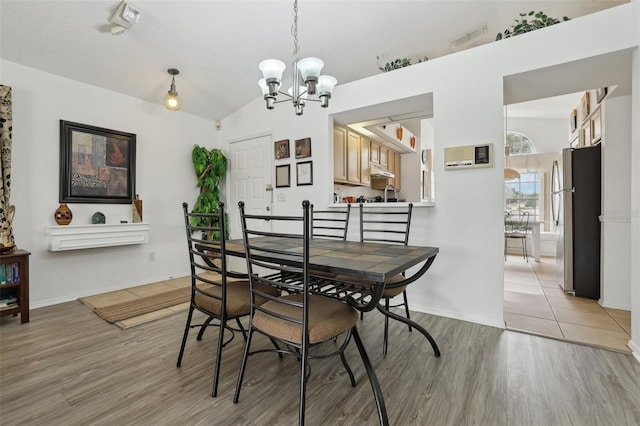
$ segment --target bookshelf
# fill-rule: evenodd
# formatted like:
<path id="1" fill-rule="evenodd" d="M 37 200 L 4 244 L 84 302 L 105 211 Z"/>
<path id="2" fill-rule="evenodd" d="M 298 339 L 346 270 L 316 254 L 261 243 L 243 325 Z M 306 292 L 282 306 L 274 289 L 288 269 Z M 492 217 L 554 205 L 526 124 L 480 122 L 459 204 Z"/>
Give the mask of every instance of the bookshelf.
<path id="1" fill-rule="evenodd" d="M 20 314 L 21 323 L 25 323 L 29 322 L 29 257 L 31 253 L 25 250 L 17 249 L 8 253 L 0 254 L 0 317 Z"/>

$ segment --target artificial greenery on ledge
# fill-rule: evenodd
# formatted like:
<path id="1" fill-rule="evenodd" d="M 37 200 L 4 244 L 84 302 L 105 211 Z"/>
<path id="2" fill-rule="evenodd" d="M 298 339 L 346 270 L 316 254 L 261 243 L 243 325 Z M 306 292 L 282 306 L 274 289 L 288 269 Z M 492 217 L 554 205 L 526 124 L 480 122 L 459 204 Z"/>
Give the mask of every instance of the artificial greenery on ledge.
<path id="1" fill-rule="evenodd" d="M 403 58 L 401 59 L 396 59 L 390 62 L 387 62 L 383 67 L 378 63 L 378 67 L 381 71 L 386 72 L 398 69 L 412 65 L 412 58 Z M 424 58 L 420 59 L 415 63 L 420 63 L 428 60 L 428 57 L 425 56 Z M 377 61 L 379 61 L 379 56 L 377 56 Z"/>
<path id="2" fill-rule="evenodd" d="M 192 152 L 192 160 L 197 181 L 197 185 L 200 189 L 200 193 L 192 209 L 192 213 L 218 213 L 220 201 L 220 189 L 219 185 L 226 175 L 228 160 L 224 155 L 220 149 L 213 149 L 209 150 L 203 146 L 194 145 Z M 203 217 L 194 217 L 192 220 L 192 225 L 197 226 L 208 226 L 219 227 L 217 217 L 210 221 Z M 203 233 L 202 239 L 217 239 L 220 235 L 207 235 Z M 225 214 L 225 234 L 228 238 L 228 214 Z"/>
<path id="3" fill-rule="evenodd" d="M 502 32 L 496 35 L 496 41 L 502 39 L 529 32 L 556 24 L 561 22 L 570 20 L 570 18 L 564 16 L 561 21 L 555 18 L 550 17 L 541 11 L 539 12 L 530 11 L 529 13 L 520 13 L 521 19 L 515 19 L 516 23 Z"/>

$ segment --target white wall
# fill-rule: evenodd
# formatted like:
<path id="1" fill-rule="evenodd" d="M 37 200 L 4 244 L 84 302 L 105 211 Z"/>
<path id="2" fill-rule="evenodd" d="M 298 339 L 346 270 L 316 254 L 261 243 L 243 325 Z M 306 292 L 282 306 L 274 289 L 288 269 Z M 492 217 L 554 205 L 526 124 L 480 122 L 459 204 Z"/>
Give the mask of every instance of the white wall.
<path id="1" fill-rule="evenodd" d="M 602 184 L 602 223 L 601 304 L 606 307 L 627 310 L 631 310 L 630 295 L 630 242 L 631 190 L 629 177 L 631 172 L 631 96 L 608 97 L 601 103 L 602 131 L 602 173 L 604 177 Z"/>
<path id="2" fill-rule="evenodd" d="M 506 130 L 521 133 L 530 138 L 534 144 L 538 153 L 555 152 L 560 152 L 561 149 L 569 146 L 568 134 L 569 121 L 568 119 L 570 111 L 567 111 L 567 120 L 551 119 L 523 118 L 509 118 L 508 113 L 508 105 L 507 110 Z"/>
<path id="3" fill-rule="evenodd" d="M 441 251 L 430 271 L 409 289 L 412 308 L 446 316 L 502 327 L 503 279 L 502 237 L 503 175 L 504 158 L 497 149 L 493 169 L 443 171 L 443 148 L 487 142 L 502 146 L 504 128 L 503 111 L 503 77 L 508 76 L 620 50 L 640 44 L 638 30 L 620 32 L 620 28 L 638 28 L 638 4 L 627 5 L 577 19 L 549 28 L 443 57 L 402 69 L 346 84 L 337 87 L 328 112 L 334 114 L 433 92 L 435 141 L 434 166 L 436 177 L 436 208 L 417 209 L 410 243 L 437 246 Z M 293 207 L 298 208 L 301 200 L 306 197 L 315 203 L 326 201 L 332 191 L 332 152 L 329 138 L 331 123 L 326 111 L 308 105 L 304 117 L 296 117 L 286 104 L 278 105 L 275 111 L 266 111 L 260 98 L 223 121 L 223 134 L 225 141 L 263 131 L 273 131 L 274 139 L 312 137 L 314 154 L 314 187 L 287 190 L 287 202 L 276 206 L 275 212 L 284 212 Z M 411 177 L 403 169 L 404 181 Z M 414 179 L 420 179 L 416 168 Z"/>
<path id="4" fill-rule="evenodd" d="M 640 191 L 637 190 L 640 186 L 640 122 L 638 118 L 640 114 L 640 49 L 636 48 L 633 54 L 633 75 L 632 112 L 631 171 L 630 187 L 635 189 L 631 192 L 631 230 L 630 234 L 631 246 L 630 252 L 631 266 L 630 276 L 631 290 L 631 327 L 632 333 L 629 345 L 638 361 L 640 361 L 640 262 L 636 261 L 640 258 Z M 640 23 L 640 8 L 637 8 L 635 16 Z M 634 0 L 636 5 L 640 4 L 639 0 Z"/>
<path id="5" fill-rule="evenodd" d="M 79 297 L 189 274 L 188 261 L 185 245 L 181 202 L 186 201 L 192 204 L 197 194 L 191 163 L 191 148 L 194 143 L 213 147 L 214 123 L 188 114 L 170 112 L 160 106 L 3 60 L 1 61 L 2 84 L 12 86 L 13 118 L 12 203 L 16 205 L 14 232 L 17 245 L 31 252 L 30 273 L 30 294 L 31 308 L 72 300 Z M 54 212 L 58 206 L 59 158 L 59 123 L 61 119 L 137 134 L 136 191 L 143 201 L 143 221 L 152 224 L 148 244 L 58 252 L 47 251 L 46 226 L 55 225 Z M 74 214 L 72 224 L 89 224 L 93 213 L 100 211 L 106 215 L 107 223 L 119 223 L 120 219 L 131 220 L 131 206 L 110 204 L 68 204 Z M 155 262 L 148 261 L 150 252 L 155 252 Z"/>

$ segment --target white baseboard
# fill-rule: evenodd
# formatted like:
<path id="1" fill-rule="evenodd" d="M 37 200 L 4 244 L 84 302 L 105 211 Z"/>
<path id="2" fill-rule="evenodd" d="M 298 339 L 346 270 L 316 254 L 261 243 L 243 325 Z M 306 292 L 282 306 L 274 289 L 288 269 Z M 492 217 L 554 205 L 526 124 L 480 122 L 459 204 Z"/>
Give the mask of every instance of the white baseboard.
<path id="1" fill-rule="evenodd" d="M 455 312 L 429 307 L 420 306 L 410 304 L 409 308 L 414 311 L 454 319 L 465 321 L 498 328 L 501 329 L 505 329 L 505 325 L 504 321 L 497 321 L 492 319 L 470 315 L 462 314 Z"/>
<path id="2" fill-rule="evenodd" d="M 638 362 L 640 363 L 640 346 L 631 340 L 628 341 L 627 345 L 632 351 L 633 355 Z"/>

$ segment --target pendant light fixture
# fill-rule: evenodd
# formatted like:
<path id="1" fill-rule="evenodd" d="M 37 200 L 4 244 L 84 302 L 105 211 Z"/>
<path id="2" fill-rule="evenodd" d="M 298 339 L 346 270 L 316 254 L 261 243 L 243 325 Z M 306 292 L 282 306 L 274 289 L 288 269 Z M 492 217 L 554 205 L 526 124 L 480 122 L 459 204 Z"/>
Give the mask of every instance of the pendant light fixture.
<path id="1" fill-rule="evenodd" d="M 291 101 L 295 109 L 296 115 L 302 115 L 306 101 L 320 102 L 323 108 L 328 107 L 332 93 L 337 81 L 334 77 L 326 75 L 320 75 L 324 62 L 318 58 L 310 57 L 298 60 L 298 1 L 294 0 L 294 19 L 291 29 L 291 33 L 294 39 L 294 43 L 292 71 L 292 86 L 285 92 L 279 90 L 282 83 L 282 75 L 286 66 L 281 60 L 269 59 L 260 62 L 259 68 L 263 75 L 258 83 L 266 103 L 266 109 L 274 109 L 274 104 L 287 101 Z M 283 95 L 286 99 L 276 100 L 279 94 Z M 317 95 L 318 99 L 308 97 L 308 95 Z"/>
<path id="2" fill-rule="evenodd" d="M 176 111 L 181 108 L 182 102 L 178 95 L 175 85 L 175 76 L 179 74 L 179 69 L 171 68 L 166 71 L 172 76 L 172 79 L 170 89 L 164 98 L 164 104 L 166 108 L 172 111 Z"/>

